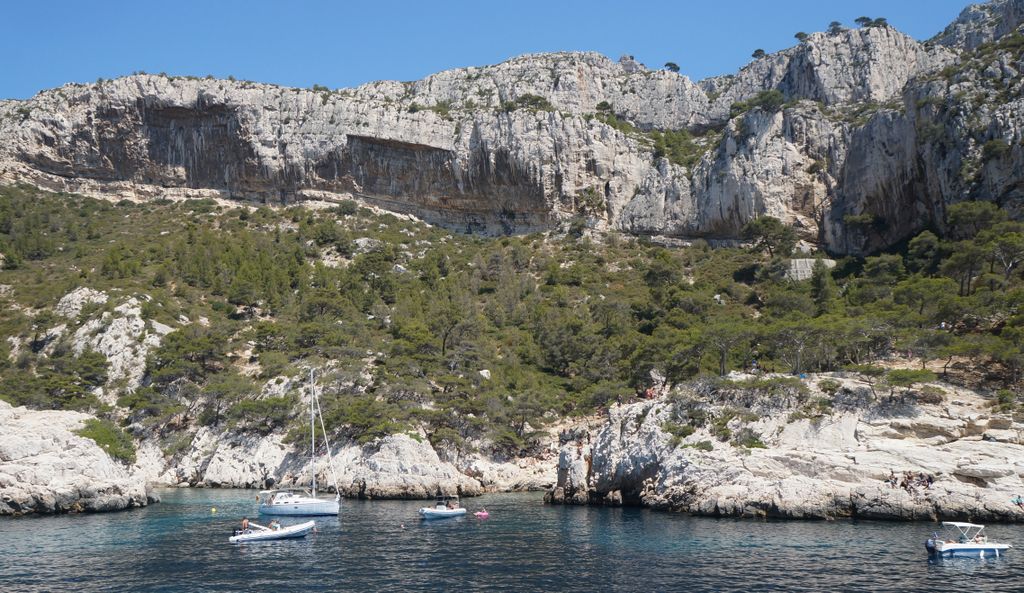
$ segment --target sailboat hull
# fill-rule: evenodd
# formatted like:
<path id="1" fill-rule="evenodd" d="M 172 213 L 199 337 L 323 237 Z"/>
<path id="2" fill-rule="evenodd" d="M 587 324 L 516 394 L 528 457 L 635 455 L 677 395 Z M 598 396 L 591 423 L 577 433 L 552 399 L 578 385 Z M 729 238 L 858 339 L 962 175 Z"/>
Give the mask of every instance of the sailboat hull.
<path id="1" fill-rule="evenodd" d="M 273 502 L 261 504 L 258 513 L 266 515 L 299 516 L 312 516 L 335 515 L 339 513 L 340 505 L 339 501 L 304 498 L 300 500 L 293 500 L 277 503 Z"/>

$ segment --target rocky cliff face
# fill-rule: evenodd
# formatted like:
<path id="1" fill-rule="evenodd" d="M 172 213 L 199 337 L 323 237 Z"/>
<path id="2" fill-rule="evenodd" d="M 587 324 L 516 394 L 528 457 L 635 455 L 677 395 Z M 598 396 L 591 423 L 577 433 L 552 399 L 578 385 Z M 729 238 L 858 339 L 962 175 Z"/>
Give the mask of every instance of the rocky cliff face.
<path id="1" fill-rule="evenodd" d="M 970 5 L 964 9 L 957 19 L 931 41 L 950 47 L 972 50 L 985 43 L 990 43 L 1014 31 L 1024 19 L 1024 3 L 1020 0 L 1004 0 Z"/>
<path id="2" fill-rule="evenodd" d="M 946 204 L 966 199 L 993 200 L 1020 214 L 1022 178 L 1021 52 L 1017 30 L 1024 18 L 1020 0 L 1000 0 L 969 8 L 936 39 L 922 44 L 886 26 L 813 34 L 797 46 L 753 61 L 736 74 L 695 83 L 673 72 L 649 70 L 628 57 L 616 62 L 594 53 L 530 54 L 494 66 L 448 70 L 413 83 L 378 82 L 343 91 L 291 89 L 247 82 L 142 75 L 46 91 L 27 101 L 0 102 L 0 179 L 31 183 L 49 189 L 124 197 L 215 195 L 274 203 L 317 197 L 350 196 L 464 231 L 494 233 L 528 232 L 552 227 L 573 216 L 586 215 L 593 225 L 635 233 L 733 238 L 748 219 L 765 214 L 780 217 L 836 253 L 863 252 L 892 244 L 927 226 L 942 226 Z M 690 159 L 670 161 L 655 152 L 651 130 L 682 130 L 704 135 Z M 765 105 L 757 96 L 767 90 L 779 90 L 786 105 Z M 1006 150 L 983 149 L 995 140 L 1006 143 Z M 846 225 L 849 215 L 872 224 Z"/>
<path id="3" fill-rule="evenodd" d="M 848 378 L 830 377 L 842 385 L 835 394 L 836 409 L 805 414 L 798 401 L 778 395 L 763 399 L 745 389 L 700 410 L 688 408 L 689 419 L 708 417 L 709 423 L 684 437 L 679 431 L 681 410 L 687 408 L 688 394 L 680 391 L 663 398 L 612 408 L 602 429 L 574 435 L 562 447 L 557 485 L 547 496 L 554 503 L 637 504 L 704 515 L 793 518 L 960 519 L 986 521 L 1024 521 L 1024 513 L 1009 501 L 1021 490 L 1024 471 L 1023 425 L 1008 417 L 990 413 L 984 401 L 971 391 L 957 390 L 944 397 L 942 403 L 915 406 L 902 402 L 873 400 L 864 385 Z M 904 472 L 932 477 L 935 483 L 901 487 Z M 886 483 L 893 471 L 898 478 L 895 486 Z M 732 434 L 732 442 L 722 442 L 720 436 Z M 751 447 L 734 446 L 737 441 L 746 441 Z M 708 401 L 707 393 L 693 400 Z"/>
<path id="4" fill-rule="evenodd" d="M 90 416 L 82 413 L 65 411 L 33 411 L 22 408 L 14 408 L 0 400 L 0 423 L 4 427 L 0 435 L 0 515 L 92 511 L 110 511 L 142 506 L 158 498 L 147 494 L 146 480 L 113 460 L 94 441 L 74 434 Z"/>

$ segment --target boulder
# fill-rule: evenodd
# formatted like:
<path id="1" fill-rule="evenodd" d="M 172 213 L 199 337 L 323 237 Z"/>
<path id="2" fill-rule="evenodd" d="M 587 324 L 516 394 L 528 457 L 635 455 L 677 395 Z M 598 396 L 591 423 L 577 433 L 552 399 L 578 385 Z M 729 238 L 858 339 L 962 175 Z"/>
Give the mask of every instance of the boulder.
<path id="1" fill-rule="evenodd" d="M 111 459 L 95 442 L 74 433 L 91 415 L 66 411 L 34 411 L 0 402 L 0 485 L 0 515 L 17 515 L 35 513 L 97 512 L 145 506 L 153 500 L 144 479 L 120 463 Z"/>

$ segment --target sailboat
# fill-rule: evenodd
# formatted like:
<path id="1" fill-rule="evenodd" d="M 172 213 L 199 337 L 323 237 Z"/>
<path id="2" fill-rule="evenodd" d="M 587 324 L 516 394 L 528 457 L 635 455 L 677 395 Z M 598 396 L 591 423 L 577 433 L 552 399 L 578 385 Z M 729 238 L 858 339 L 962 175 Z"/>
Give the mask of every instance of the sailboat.
<path id="1" fill-rule="evenodd" d="M 340 493 L 337 486 L 337 479 L 331 456 L 331 449 L 323 419 L 312 370 L 310 369 L 310 410 L 311 456 L 312 480 L 310 489 L 283 489 L 260 491 L 262 503 L 259 506 L 259 513 L 269 515 L 308 516 L 327 515 L 338 515 L 340 508 Z M 336 494 L 334 500 L 317 498 L 316 461 L 316 421 L 318 417 L 322 429 Z"/>

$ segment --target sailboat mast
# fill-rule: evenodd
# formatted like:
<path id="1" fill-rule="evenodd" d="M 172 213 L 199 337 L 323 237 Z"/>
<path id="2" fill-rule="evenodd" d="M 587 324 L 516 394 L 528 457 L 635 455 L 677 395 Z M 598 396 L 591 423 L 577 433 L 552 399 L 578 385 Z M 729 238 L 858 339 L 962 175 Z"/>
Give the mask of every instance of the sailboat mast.
<path id="1" fill-rule="evenodd" d="M 313 381 L 314 375 L 312 367 L 310 370 L 310 419 L 311 441 L 311 458 L 312 480 L 312 496 L 316 498 L 316 478 L 315 455 L 315 414 L 314 410 L 315 392 L 315 385 Z"/>

